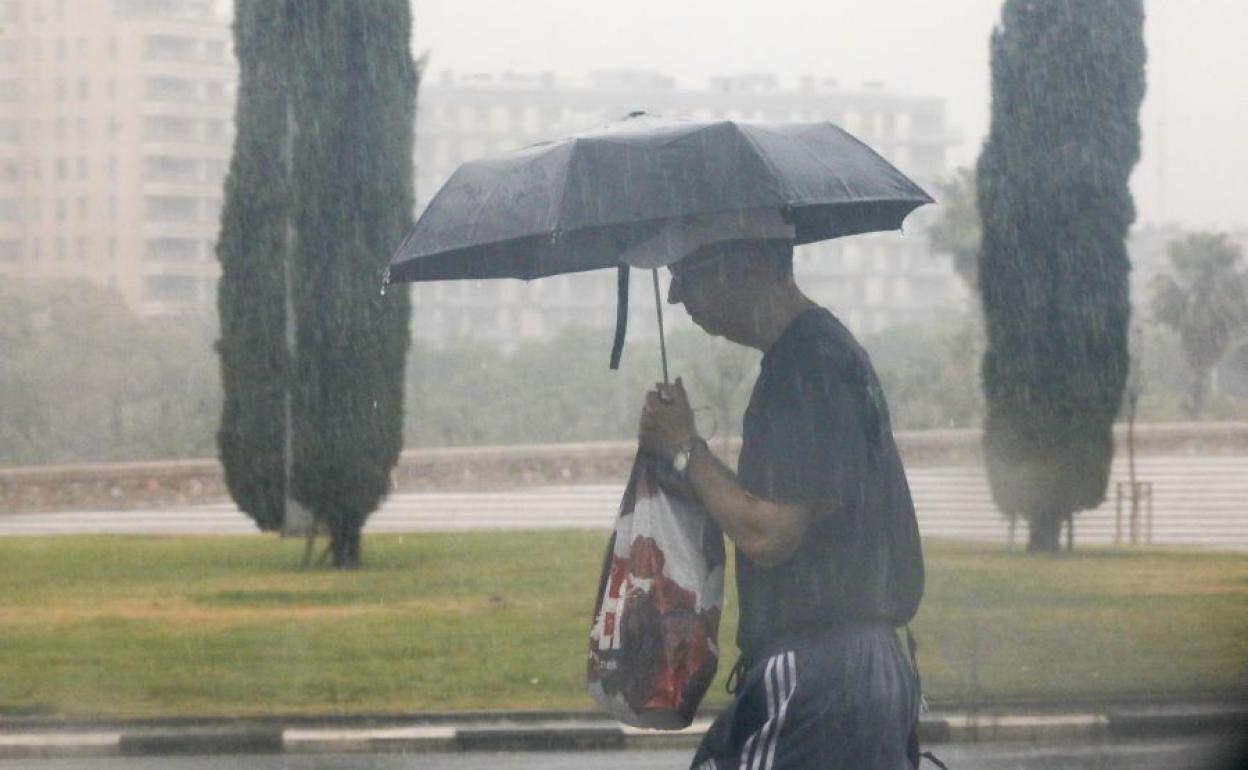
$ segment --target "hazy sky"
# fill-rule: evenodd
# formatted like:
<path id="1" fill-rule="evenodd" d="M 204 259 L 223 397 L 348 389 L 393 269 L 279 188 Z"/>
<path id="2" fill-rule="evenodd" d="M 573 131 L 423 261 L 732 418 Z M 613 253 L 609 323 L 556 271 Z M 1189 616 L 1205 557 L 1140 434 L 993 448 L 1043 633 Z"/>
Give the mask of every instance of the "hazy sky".
<path id="1" fill-rule="evenodd" d="M 946 98 L 949 125 L 961 132 L 962 142 L 952 150 L 951 165 L 974 163 L 989 123 L 988 39 L 1003 0 L 575 0 L 413 0 L 416 51 L 431 51 L 430 71 L 492 72 L 549 70 L 575 78 L 603 68 L 651 69 L 676 77 L 682 86 L 701 87 L 710 75 L 771 72 L 793 85 L 804 74 L 836 77 L 845 86 L 881 79 L 891 91 Z M 1248 68 L 1243 36 L 1248 27 L 1247 0 L 1146 0 L 1146 41 L 1149 49 L 1148 92 L 1142 114 L 1145 152 L 1132 180 L 1140 221 L 1174 220 L 1191 227 L 1248 227 Z"/>

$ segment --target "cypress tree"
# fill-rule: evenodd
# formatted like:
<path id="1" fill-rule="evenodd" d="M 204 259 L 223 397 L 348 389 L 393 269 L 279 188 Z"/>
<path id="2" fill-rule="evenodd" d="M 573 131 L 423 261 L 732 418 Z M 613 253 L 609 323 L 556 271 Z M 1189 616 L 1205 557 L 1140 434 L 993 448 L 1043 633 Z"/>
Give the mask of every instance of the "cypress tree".
<path id="1" fill-rule="evenodd" d="M 1139 155 L 1139 108 L 1145 90 L 1142 0 L 1111 0 L 1082 5 L 1065 0 L 1006 0 L 1002 22 L 991 37 L 992 101 L 991 127 L 977 167 L 978 198 L 983 227 L 978 273 L 988 339 L 981 372 L 988 409 L 985 425 L 984 452 L 994 502 L 1004 513 L 1025 515 L 1031 522 L 1029 550 L 1056 551 L 1062 521 L 1103 502 L 1113 450 L 1112 423 L 1119 407 L 1128 370 L 1129 266 L 1124 240 L 1135 213 L 1127 182 Z"/>
<path id="2" fill-rule="evenodd" d="M 405 286 L 382 291 L 381 279 L 390 256 L 412 225 L 413 199 L 412 152 L 417 71 L 410 54 L 410 13 L 408 0 L 375 0 L 366 3 L 302 0 L 294 6 L 293 42 L 296 50 L 290 69 L 296 131 L 293 142 L 295 312 L 298 317 L 293 387 L 294 461 L 292 481 L 294 496 L 330 530 L 334 565 L 346 569 L 360 564 L 360 532 L 366 519 L 389 491 L 389 474 L 401 451 L 403 378 L 409 335 L 410 300 Z"/>
<path id="3" fill-rule="evenodd" d="M 233 30 L 239 69 L 235 146 L 225 184 L 225 194 L 217 252 L 222 271 L 218 289 L 220 337 L 217 343 L 223 391 L 223 409 L 217 440 L 227 486 L 236 504 L 265 531 L 281 529 L 285 510 L 285 405 L 288 359 L 285 339 L 284 270 L 287 249 L 288 191 L 284 160 L 286 149 L 286 36 L 281 33 L 285 3 L 266 0 L 236 0 Z"/>

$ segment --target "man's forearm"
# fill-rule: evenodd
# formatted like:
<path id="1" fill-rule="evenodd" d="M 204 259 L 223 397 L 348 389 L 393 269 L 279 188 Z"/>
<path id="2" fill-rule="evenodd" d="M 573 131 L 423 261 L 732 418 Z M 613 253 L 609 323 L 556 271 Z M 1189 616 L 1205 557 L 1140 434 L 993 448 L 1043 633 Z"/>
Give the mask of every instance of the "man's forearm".
<path id="1" fill-rule="evenodd" d="M 696 442 L 689 460 L 685 475 L 704 506 L 723 531 L 753 560 L 765 566 L 774 566 L 788 557 L 796 547 L 807 526 L 807 513 L 798 506 L 781 505 L 761 499 L 744 489 L 733 472 L 715 456 L 704 442 Z"/>

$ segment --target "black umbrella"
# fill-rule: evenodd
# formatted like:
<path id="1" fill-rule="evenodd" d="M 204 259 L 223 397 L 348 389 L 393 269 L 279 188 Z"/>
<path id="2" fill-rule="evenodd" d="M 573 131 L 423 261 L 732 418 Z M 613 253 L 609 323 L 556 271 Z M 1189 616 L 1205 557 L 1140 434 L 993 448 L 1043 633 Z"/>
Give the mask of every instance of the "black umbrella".
<path id="1" fill-rule="evenodd" d="M 774 228 L 768 217 L 787 226 L 785 236 L 799 244 L 859 233 L 898 229 L 910 211 L 933 200 L 919 187 L 862 142 L 831 123 L 783 124 L 663 119 L 636 112 L 625 119 L 591 131 L 462 164 L 432 200 L 391 261 L 385 281 L 424 281 L 473 278 L 533 278 L 617 266 L 621 300 L 611 367 L 616 368 L 624 336 L 629 265 L 652 269 L 657 302 L 659 298 L 657 267 L 677 261 L 690 252 L 680 250 L 682 229 L 729 224 L 719 241 Z M 662 315 L 659 301 L 659 331 L 662 344 Z"/>

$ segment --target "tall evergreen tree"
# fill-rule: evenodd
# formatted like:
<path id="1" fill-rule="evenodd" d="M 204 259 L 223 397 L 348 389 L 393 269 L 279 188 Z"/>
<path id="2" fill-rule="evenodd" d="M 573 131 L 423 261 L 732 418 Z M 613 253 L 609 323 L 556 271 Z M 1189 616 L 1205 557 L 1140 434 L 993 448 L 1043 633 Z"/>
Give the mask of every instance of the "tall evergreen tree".
<path id="1" fill-rule="evenodd" d="M 331 531 L 333 563 L 342 569 L 359 565 L 361 555 L 360 532 L 366 519 L 389 491 L 389 474 L 401 451 L 404 363 L 409 340 L 410 301 L 405 285 L 381 292 L 381 280 L 387 261 L 413 222 L 413 122 L 418 74 L 410 52 L 409 0 L 375 0 L 365 3 L 301 0 L 294 7 L 294 50 L 290 71 L 296 131 L 293 141 L 294 229 L 294 301 L 297 323 L 294 389 L 294 496 Z"/>
<path id="2" fill-rule="evenodd" d="M 265 530 L 280 529 L 284 520 L 286 493 L 285 405 L 288 361 L 285 337 L 284 266 L 288 248 L 289 188 L 285 167 L 287 106 L 286 67 L 285 2 L 266 0 L 236 0 L 233 32 L 239 65 L 235 145 L 226 182 L 217 255 L 223 269 L 218 289 L 220 371 L 223 388 L 223 408 L 217 442 L 226 482 L 235 503 Z"/>
<path id="3" fill-rule="evenodd" d="M 988 342 L 981 369 L 988 408 L 983 447 L 994 501 L 1002 512 L 1028 516 L 1031 526 L 1029 550 L 1056 551 L 1062 521 L 1103 501 L 1113 452 L 1112 421 L 1118 411 L 1128 370 L 1129 266 L 1124 240 L 1135 213 L 1127 182 L 1140 153 L 1139 109 L 1144 88 L 1143 0 L 1106 0 L 1086 5 L 1065 0 L 1005 0 L 1002 22 L 991 40 L 992 95 L 991 128 L 976 169 L 983 230 L 978 274 Z"/>

